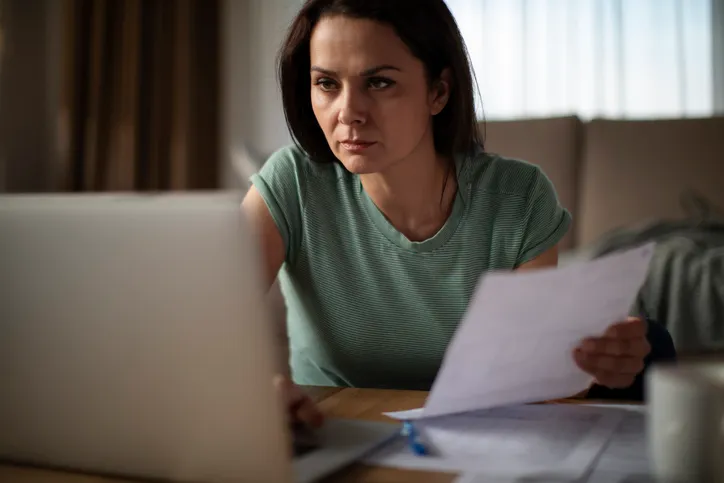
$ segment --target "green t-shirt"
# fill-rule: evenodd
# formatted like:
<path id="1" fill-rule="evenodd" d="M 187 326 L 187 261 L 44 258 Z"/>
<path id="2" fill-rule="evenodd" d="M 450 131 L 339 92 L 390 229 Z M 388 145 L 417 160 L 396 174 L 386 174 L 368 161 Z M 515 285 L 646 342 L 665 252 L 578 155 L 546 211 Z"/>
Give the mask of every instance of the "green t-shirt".
<path id="1" fill-rule="evenodd" d="M 311 161 L 301 149 L 292 146 L 276 151 L 251 180 L 264 199 L 281 234 L 287 254 L 279 276 L 287 306 L 292 376 L 298 384 L 409 389 L 429 389 L 441 364 L 444 352 L 465 312 L 470 299 L 483 273 L 492 270 L 509 270 L 539 255 L 559 242 L 570 226 L 571 216 L 560 204 L 550 180 L 536 165 L 479 152 L 456 158 L 458 190 L 449 219 L 436 235 L 422 242 L 412 242 L 395 229 L 363 190 L 359 177 L 348 172 L 340 163 L 322 164 Z"/>

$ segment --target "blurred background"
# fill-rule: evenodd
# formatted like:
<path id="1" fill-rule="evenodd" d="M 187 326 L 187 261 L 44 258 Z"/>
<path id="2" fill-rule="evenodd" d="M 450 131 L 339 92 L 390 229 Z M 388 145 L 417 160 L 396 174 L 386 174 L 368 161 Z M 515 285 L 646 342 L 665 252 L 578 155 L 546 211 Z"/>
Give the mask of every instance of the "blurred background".
<path id="1" fill-rule="evenodd" d="M 641 311 L 666 325 L 680 350 L 724 349 L 724 0 L 447 0 L 464 36 L 479 84 L 478 114 L 488 150 L 539 164 L 554 183 L 562 204 L 574 215 L 573 227 L 561 246 L 561 264 L 585 254 L 595 256 L 643 241 L 659 241 L 658 256 L 638 301 Z M 0 0 L 0 193 L 214 190 L 246 190 L 248 178 L 274 150 L 291 142 L 284 119 L 276 76 L 276 52 L 302 0 Z"/>
<path id="2" fill-rule="evenodd" d="M 246 176 L 271 152 L 291 141 L 284 122 L 275 69 L 275 53 L 302 0 L 0 0 L 0 26 L 2 37 L 0 72 L 0 190 L 11 192 L 199 189 L 235 188 L 244 185 Z M 480 85 L 478 115 L 490 122 L 575 116 L 583 122 L 595 119 L 665 119 L 704 118 L 724 114 L 724 0 L 447 0 L 465 37 Z"/>

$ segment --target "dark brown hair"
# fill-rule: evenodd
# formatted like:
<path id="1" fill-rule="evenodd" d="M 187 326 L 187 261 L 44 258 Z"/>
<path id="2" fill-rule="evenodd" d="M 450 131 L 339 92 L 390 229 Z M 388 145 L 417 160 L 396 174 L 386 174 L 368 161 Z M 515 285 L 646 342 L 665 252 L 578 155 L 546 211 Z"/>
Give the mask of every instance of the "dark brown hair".
<path id="1" fill-rule="evenodd" d="M 474 75 L 463 39 L 451 13 L 443 0 L 307 0 L 292 23 L 279 53 L 278 64 L 278 75 L 287 125 L 294 140 L 313 160 L 328 162 L 336 160 L 314 115 L 310 95 L 310 38 L 317 23 L 323 16 L 340 15 L 374 20 L 391 26 L 413 54 L 424 64 L 429 84 L 438 79 L 445 68 L 450 69 L 452 83 L 449 99 L 444 109 L 433 118 L 433 132 L 435 149 L 438 153 L 451 157 L 457 153 L 468 152 L 476 146 L 483 148 L 483 141 L 478 130 L 475 114 L 475 92 Z"/>

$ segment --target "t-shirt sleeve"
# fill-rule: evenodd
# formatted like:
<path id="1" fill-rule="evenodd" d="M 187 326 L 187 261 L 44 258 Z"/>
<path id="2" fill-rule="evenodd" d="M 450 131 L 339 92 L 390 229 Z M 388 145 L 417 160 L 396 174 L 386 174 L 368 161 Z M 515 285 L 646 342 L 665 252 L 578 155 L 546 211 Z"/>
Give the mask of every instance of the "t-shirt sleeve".
<path id="1" fill-rule="evenodd" d="M 305 177 L 304 173 L 306 160 L 295 147 L 287 147 L 273 153 L 258 172 L 251 176 L 250 180 L 265 202 L 283 240 L 285 249 L 285 262 L 293 264 L 300 247 L 302 236 L 302 226 L 303 198 L 305 186 Z"/>
<path id="2" fill-rule="evenodd" d="M 562 239 L 567 232 L 571 224 L 571 215 L 560 203 L 554 187 L 552 183 L 542 170 L 537 169 L 529 194 L 526 210 L 524 233 L 516 263 L 516 267 L 532 260 L 553 247 Z"/>

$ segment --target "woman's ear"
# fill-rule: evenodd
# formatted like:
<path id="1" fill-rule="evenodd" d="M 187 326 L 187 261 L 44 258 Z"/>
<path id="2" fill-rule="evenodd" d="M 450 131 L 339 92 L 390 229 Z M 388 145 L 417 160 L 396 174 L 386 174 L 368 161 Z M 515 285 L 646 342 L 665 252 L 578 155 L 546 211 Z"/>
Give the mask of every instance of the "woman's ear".
<path id="1" fill-rule="evenodd" d="M 433 116 L 439 114 L 444 108 L 449 100 L 452 83 L 452 78 L 450 68 L 444 68 L 438 79 L 433 82 L 431 93 L 431 113 Z"/>

